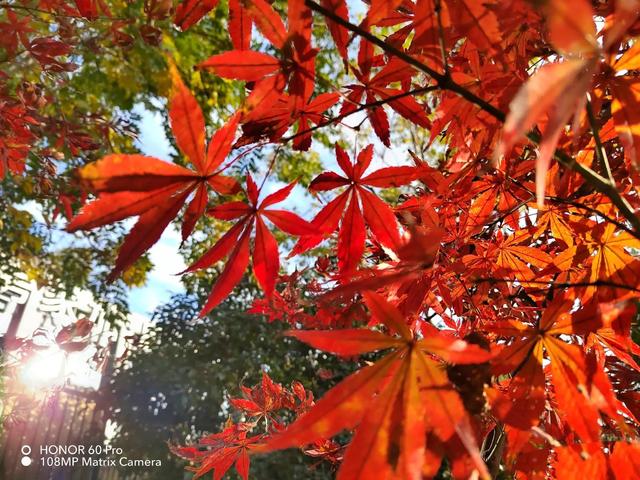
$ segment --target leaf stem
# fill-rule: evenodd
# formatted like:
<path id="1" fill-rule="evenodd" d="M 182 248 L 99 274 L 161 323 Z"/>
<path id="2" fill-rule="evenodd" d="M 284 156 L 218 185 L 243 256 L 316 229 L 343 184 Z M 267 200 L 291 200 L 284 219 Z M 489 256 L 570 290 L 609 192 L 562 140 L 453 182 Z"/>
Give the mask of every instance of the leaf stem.
<path id="1" fill-rule="evenodd" d="M 435 0 L 435 8 L 434 8 L 438 26 L 439 43 L 443 65 L 443 69 L 445 77 L 449 77 L 449 67 L 447 59 L 447 54 L 445 44 L 444 30 L 442 20 L 442 14 L 441 16 L 442 9 L 441 0 Z"/>
<path id="2" fill-rule="evenodd" d="M 591 287 L 604 287 L 617 288 L 634 292 L 640 293 L 640 289 L 632 286 L 609 281 L 607 280 L 599 280 L 591 282 L 560 282 L 536 280 L 519 280 L 506 278 L 502 279 L 498 278 L 478 278 L 472 282 L 476 284 L 485 283 L 513 283 L 517 282 L 521 284 L 548 285 L 553 288 L 568 288 Z M 540 290 L 546 291 L 548 289 L 546 288 Z"/>
<path id="3" fill-rule="evenodd" d="M 600 162 L 604 175 L 608 178 L 609 182 L 615 185 L 615 180 L 613 176 L 607 154 L 602 142 L 599 132 L 599 128 L 597 119 L 595 115 L 591 101 L 587 99 L 586 106 L 588 119 L 596 147 L 596 152 Z"/>

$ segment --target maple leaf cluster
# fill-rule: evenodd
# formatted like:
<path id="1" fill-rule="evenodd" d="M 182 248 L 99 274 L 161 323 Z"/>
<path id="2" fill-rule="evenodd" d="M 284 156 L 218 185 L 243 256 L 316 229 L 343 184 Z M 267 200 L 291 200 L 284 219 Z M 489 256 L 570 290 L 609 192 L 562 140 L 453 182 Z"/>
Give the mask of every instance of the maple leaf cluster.
<path id="1" fill-rule="evenodd" d="M 39 85 L 28 81 L 21 82 L 16 86 L 13 79 L 4 71 L 0 71 L 0 180 L 8 173 L 19 175 L 23 173 L 28 155 L 35 150 L 39 139 L 48 132 L 62 130 L 61 126 L 71 131 L 74 127 L 73 122 L 60 122 L 45 117 L 42 111 L 51 101 Z M 6 21 L 0 23 L 0 46 L 9 60 L 23 53 L 27 53 L 38 62 L 43 72 L 60 72 L 73 70 L 75 65 L 63 59 L 72 51 L 70 46 L 62 40 L 52 37 L 42 37 L 31 34 L 30 18 L 19 18 L 15 11 L 8 9 L 6 13 Z M 58 149 L 65 143 L 65 137 L 76 155 L 80 150 L 90 151 L 97 145 L 79 131 L 71 135 L 61 135 L 57 144 L 46 148 L 38 147 L 39 154 L 43 159 L 44 167 L 56 173 L 53 164 Z M 19 46 L 24 49 L 19 52 Z"/>
<path id="2" fill-rule="evenodd" d="M 113 154 L 80 168 L 77 179 L 93 197 L 68 224 L 68 231 L 88 230 L 135 216 L 137 221 L 123 242 L 111 278 L 124 272 L 157 241 L 170 223 L 180 216 L 184 242 L 204 216 L 234 223 L 184 273 L 223 264 L 201 313 L 205 315 L 230 295 L 250 268 L 264 295 L 250 311 L 293 325 L 290 335 L 320 350 L 357 360 L 361 367 L 313 404 L 300 385 L 287 390 L 268 379 L 231 403 L 249 418 L 175 452 L 198 463 L 197 476 L 213 471 L 218 479 L 234 464 L 240 476 L 248 477 L 249 455 L 296 446 L 338 465 L 338 479 L 433 478 L 446 467 L 453 478 L 489 478 L 502 473 L 523 479 L 562 478 L 626 479 L 639 477 L 639 349 L 632 337 L 640 288 L 639 94 L 640 1 L 601 2 L 548 0 L 544 2 L 476 0 L 371 0 L 358 24 L 345 0 L 287 0 L 286 18 L 266 0 L 230 0 L 228 24 L 232 49 L 203 60 L 198 69 L 245 84 L 245 100 L 214 134 L 208 135 L 202 110 L 175 67 L 170 67 L 172 88 L 168 114 L 173 135 L 186 166 L 143 155 Z M 360 116 L 373 133 L 350 154 L 339 142 L 334 149 L 337 169 L 319 174 L 306 192 L 325 203 L 310 221 L 277 206 L 291 195 L 296 181 L 266 195 L 272 164 L 261 181 L 231 178 L 228 173 L 246 149 L 311 149 L 314 132 L 328 126 L 352 127 L 345 119 Z M 392 121 L 399 120 L 429 135 L 430 152 L 411 153 L 402 165 L 379 167 L 377 149 L 392 146 Z M 316 69 L 315 17 L 334 44 L 347 80 L 338 84 Z M 289 255 L 315 255 L 315 247 L 326 244 L 329 251 L 303 272 L 281 274 L 281 251 L 273 227 L 295 240 Z M 174 22 L 188 30 L 217 5 L 215 1 L 184 0 L 176 8 Z M 76 2 L 83 17 L 94 18 L 105 7 L 99 2 Z M 295 412 L 298 418 L 284 428 L 273 414 L 281 407 Z M 148 15 L 168 15 L 166 2 L 147 2 Z M 344 448 L 330 439 L 344 430 L 353 434 Z M 270 425 L 266 434 L 252 434 L 260 420 Z M 254 47 L 254 28 L 266 45 Z"/>
<path id="3" fill-rule="evenodd" d="M 303 414 L 314 404 L 313 395 L 295 380 L 288 389 L 273 381 L 267 373 L 263 372 L 261 382 L 251 388 L 241 385 L 242 398 L 231 398 L 228 403 L 241 414 L 242 421 L 235 423 L 230 417 L 221 432 L 202 436 L 195 444 L 183 446 L 171 446 L 172 452 L 196 465 L 188 468 L 194 472 L 194 478 L 199 478 L 208 473 L 213 471 L 213 478 L 221 479 L 232 465 L 243 480 L 249 479 L 250 453 L 257 450 L 275 433 L 285 428 L 284 419 L 286 415 L 295 417 Z M 309 456 L 336 463 L 340 460 L 341 446 L 329 440 L 314 440 L 313 447 L 307 450 Z"/>
<path id="4" fill-rule="evenodd" d="M 95 40 L 86 38 L 87 22 L 100 21 L 107 27 L 102 30 L 101 46 L 129 48 L 136 38 L 126 30 L 135 29 L 143 41 L 150 45 L 159 45 L 162 33 L 153 23 L 169 17 L 172 11 L 171 1 L 146 0 L 144 7 L 146 22 L 138 26 L 137 19 L 114 19 L 106 0 L 76 0 L 72 2 L 64 0 L 19 0 L 14 2 L 5 2 L 0 9 L 0 54 L 2 58 L 0 73 L 0 180 L 7 175 L 24 175 L 29 157 L 38 160 L 36 168 L 32 170 L 38 178 L 38 188 L 42 194 L 49 194 L 56 174 L 56 163 L 68 156 L 86 156 L 99 149 L 111 131 L 122 131 L 122 126 L 110 123 L 101 113 L 67 118 L 50 109 L 58 101 L 55 90 L 33 80 L 33 62 L 39 67 L 38 75 L 46 76 L 61 88 L 78 66 L 78 60 L 87 50 L 97 52 L 100 48 Z M 67 213 L 71 192 L 60 192 L 60 208 Z"/>

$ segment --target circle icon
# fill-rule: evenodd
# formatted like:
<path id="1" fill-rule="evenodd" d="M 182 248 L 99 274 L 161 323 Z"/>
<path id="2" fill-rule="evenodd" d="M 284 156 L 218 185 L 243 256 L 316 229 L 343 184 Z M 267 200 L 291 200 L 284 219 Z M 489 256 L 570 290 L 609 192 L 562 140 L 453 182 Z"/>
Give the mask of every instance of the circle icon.
<path id="1" fill-rule="evenodd" d="M 26 467 L 32 464 L 32 460 L 29 456 L 31 453 L 31 447 L 28 445 L 23 445 L 21 448 L 21 453 L 23 456 L 21 459 L 21 464 Z"/>

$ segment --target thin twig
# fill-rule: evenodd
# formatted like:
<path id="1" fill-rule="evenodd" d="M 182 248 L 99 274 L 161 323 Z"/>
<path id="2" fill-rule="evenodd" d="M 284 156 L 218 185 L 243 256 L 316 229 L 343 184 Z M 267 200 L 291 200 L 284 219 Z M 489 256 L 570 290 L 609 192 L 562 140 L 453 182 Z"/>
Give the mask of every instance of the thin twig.
<path id="1" fill-rule="evenodd" d="M 640 289 L 634 287 L 629 285 L 620 284 L 606 280 L 599 280 L 591 282 L 559 282 L 535 280 L 499 279 L 501 278 L 479 278 L 473 280 L 473 283 L 513 283 L 517 282 L 521 284 L 548 285 L 552 288 L 567 288 L 590 287 L 605 287 L 618 288 L 639 293 L 640 293 Z"/>
<path id="2" fill-rule="evenodd" d="M 599 160 L 604 175 L 611 183 L 615 185 L 615 180 L 613 176 L 607 154 L 602 142 L 599 132 L 599 127 L 590 99 L 586 103 L 587 115 L 596 147 L 596 154 Z"/>
<path id="3" fill-rule="evenodd" d="M 259 192 L 261 192 L 264 185 L 265 185 L 266 181 L 270 174 L 275 164 L 276 159 L 278 156 L 280 152 L 282 147 L 278 146 L 274 152 L 274 153 L 270 162 L 260 185 L 258 189 Z"/>
<path id="4" fill-rule="evenodd" d="M 0 3 L 0 9 L 4 8 L 7 9 L 20 10 L 25 11 L 31 13 L 43 14 L 50 15 L 54 17 L 76 19 L 93 21 L 96 20 L 105 20 L 109 21 L 122 20 L 127 20 L 126 18 L 122 17 L 96 16 L 88 19 L 81 15 L 62 14 L 58 12 L 50 11 L 38 8 L 21 5 L 17 5 L 5 3 Z"/>
<path id="5" fill-rule="evenodd" d="M 387 98 L 360 105 L 357 109 L 337 116 L 329 118 L 324 122 L 322 122 L 305 130 L 281 139 L 281 142 L 287 142 L 296 138 L 332 124 L 337 123 L 346 118 L 354 114 L 374 107 L 381 106 L 405 97 L 429 92 L 438 89 L 438 87 L 433 85 L 423 87 L 419 88 L 388 97 Z"/>
<path id="6" fill-rule="evenodd" d="M 605 221 L 610 223 L 622 230 L 637 238 L 638 237 L 637 233 L 626 225 L 610 217 L 604 213 L 594 208 L 581 203 L 570 200 L 566 198 L 547 195 L 544 199 L 557 203 L 562 203 L 576 207 L 576 208 L 585 210 L 593 214 L 598 216 Z M 510 181 L 518 185 L 532 195 L 535 196 L 532 190 L 518 180 L 512 177 L 509 177 Z"/>
<path id="7" fill-rule="evenodd" d="M 605 221 L 614 225 L 618 228 L 634 236 L 636 236 L 635 232 L 627 226 L 620 222 L 610 217 L 604 213 L 594 208 L 578 202 L 573 201 L 559 197 L 550 196 L 549 199 L 555 202 L 560 203 L 564 203 L 572 206 L 576 208 L 585 210 L 593 214 L 598 216 Z"/>

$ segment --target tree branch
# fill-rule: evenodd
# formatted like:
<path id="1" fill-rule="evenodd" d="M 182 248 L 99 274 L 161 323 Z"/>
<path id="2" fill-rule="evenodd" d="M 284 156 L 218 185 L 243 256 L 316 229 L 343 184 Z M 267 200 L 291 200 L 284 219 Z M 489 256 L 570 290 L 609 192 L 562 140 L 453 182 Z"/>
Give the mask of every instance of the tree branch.
<path id="1" fill-rule="evenodd" d="M 319 13 L 377 46 L 387 53 L 400 59 L 431 77 L 440 89 L 450 91 L 473 104 L 503 123 L 506 119 L 506 114 L 490 103 L 479 97 L 469 90 L 453 81 L 450 76 L 438 72 L 414 57 L 358 26 L 346 20 L 312 0 L 305 0 L 305 5 L 315 12 Z M 640 218 L 636 216 L 632 207 L 621 195 L 614 184 L 588 167 L 577 162 L 570 156 L 561 150 L 556 150 L 553 157 L 562 165 L 577 172 L 594 188 L 607 196 L 618 209 L 622 215 L 633 227 L 635 237 L 640 238 Z M 540 144 L 541 138 L 536 132 L 530 132 L 526 137 L 535 144 Z"/>
<path id="2" fill-rule="evenodd" d="M 483 283 L 513 283 L 517 282 L 522 285 L 523 284 L 548 285 L 552 288 L 567 288 L 590 287 L 606 287 L 617 288 L 640 293 L 640 289 L 634 287 L 629 285 L 620 284 L 606 280 L 599 280 L 591 282 L 557 282 L 551 281 L 529 280 L 503 279 L 497 278 L 481 278 L 477 279 L 472 282 L 478 284 Z M 548 290 L 546 288 L 541 290 Z"/>
<path id="3" fill-rule="evenodd" d="M 594 208 L 584 204 L 561 197 L 547 195 L 544 199 L 557 203 L 563 203 L 586 211 L 599 217 L 605 221 L 613 224 L 618 228 L 628 233 L 633 236 L 638 238 L 638 234 L 632 229 L 623 223 L 616 220 L 610 217 L 604 213 Z M 509 177 L 510 180 L 525 190 L 535 198 L 535 193 L 525 185 L 513 177 Z"/>

